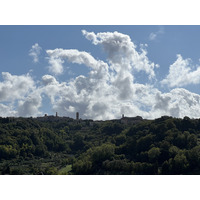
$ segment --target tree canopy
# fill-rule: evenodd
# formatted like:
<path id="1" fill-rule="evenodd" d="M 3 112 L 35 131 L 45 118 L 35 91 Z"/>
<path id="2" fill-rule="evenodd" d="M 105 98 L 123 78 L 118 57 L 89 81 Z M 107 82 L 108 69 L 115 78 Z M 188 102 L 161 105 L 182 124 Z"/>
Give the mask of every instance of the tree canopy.
<path id="1" fill-rule="evenodd" d="M 143 120 L 138 123 L 124 124 L 119 120 L 103 121 L 97 122 L 90 120 L 81 120 L 63 119 L 61 118 L 56 121 L 44 121 L 34 118 L 0 118 L 0 173 L 3 174 L 99 174 L 107 175 L 112 174 L 130 174 L 135 175 L 152 174 L 156 175 L 167 174 L 200 174 L 200 146 L 199 142 L 200 134 L 200 119 L 191 119 L 187 117 L 180 119 L 165 116 L 154 120 Z"/>

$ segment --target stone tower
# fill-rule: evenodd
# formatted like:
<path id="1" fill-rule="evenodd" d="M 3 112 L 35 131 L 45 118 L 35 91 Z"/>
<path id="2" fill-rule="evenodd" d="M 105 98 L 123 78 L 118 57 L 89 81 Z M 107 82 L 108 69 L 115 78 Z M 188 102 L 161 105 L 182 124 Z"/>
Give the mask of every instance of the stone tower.
<path id="1" fill-rule="evenodd" d="M 76 120 L 79 120 L 79 112 L 76 112 Z"/>

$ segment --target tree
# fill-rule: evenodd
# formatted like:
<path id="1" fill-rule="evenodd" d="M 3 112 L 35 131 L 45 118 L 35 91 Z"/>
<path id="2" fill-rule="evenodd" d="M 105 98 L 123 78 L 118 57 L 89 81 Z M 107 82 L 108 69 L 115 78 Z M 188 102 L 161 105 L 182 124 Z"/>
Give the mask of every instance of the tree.
<path id="1" fill-rule="evenodd" d="M 47 152 L 47 147 L 45 145 L 41 144 L 39 145 L 37 145 L 35 149 L 35 155 L 38 156 L 45 156 Z"/>
<path id="2" fill-rule="evenodd" d="M 160 161 L 162 162 L 169 159 L 169 153 L 170 143 L 168 141 L 164 140 L 160 143 L 160 152 L 161 150 Z"/>
<path id="3" fill-rule="evenodd" d="M 198 169 L 199 171 L 200 163 L 200 146 L 195 146 L 195 147 L 188 151 L 187 156 L 187 158 L 190 164 L 191 169 Z"/>
<path id="4" fill-rule="evenodd" d="M 90 151 L 88 151 L 91 156 L 92 161 L 97 164 L 102 163 L 103 161 L 111 159 L 114 154 L 115 149 L 115 145 L 111 144 L 104 144 L 100 146 L 99 146 L 89 150 Z"/>
<path id="5" fill-rule="evenodd" d="M 175 146 L 171 146 L 169 149 L 169 156 L 173 158 L 179 153 L 180 149 L 179 148 Z"/>
<path id="6" fill-rule="evenodd" d="M 196 146 L 197 146 L 197 139 L 196 135 L 192 134 L 190 134 L 187 139 L 187 147 L 190 149 Z"/>
<path id="7" fill-rule="evenodd" d="M 138 152 L 145 151 L 149 150 L 150 146 L 153 142 L 153 137 L 154 139 L 153 135 L 149 134 L 145 136 L 140 138 L 140 139 L 137 140 L 137 150 Z"/>
<path id="8" fill-rule="evenodd" d="M 0 145 L 0 159 L 10 159 L 15 157 L 18 153 L 18 151 L 10 145 Z"/>
<path id="9" fill-rule="evenodd" d="M 150 162 L 154 162 L 159 160 L 158 159 L 161 153 L 160 150 L 160 148 L 156 147 L 151 148 L 148 152 L 148 157 Z"/>
<path id="10" fill-rule="evenodd" d="M 170 165 L 168 161 L 167 160 L 163 162 L 161 170 L 161 174 L 165 175 L 170 174 Z"/>
<path id="11" fill-rule="evenodd" d="M 118 146 L 122 144 L 126 141 L 126 135 L 122 134 L 118 135 L 115 137 L 117 147 Z"/>
<path id="12" fill-rule="evenodd" d="M 82 133 L 78 132 L 73 136 L 73 138 L 74 144 L 73 142 L 72 149 L 75 150 L 82 150 L 84 146 L 84 137 Z"/>
<path id="13" fill-rule="evenodd" d="M 45 170 L 45 174 L 48 175 L 56 175 L 58 170 L 57 169 L 56 167 L 47 167 Z"/>
<path id="14" fill-rule="evenodd" d="M 173 174 L 183 174 L 188 170 L 186 169 L 190 166 L 189 165 L 188 161 L 185 155 L 183 154 L 177 154 L 174 158 L 172 162 L 172 170 Z"/>
<path id="15" fill-rule="evenodd" d="M 82 160 L 79 160 L 75 162 L 72 166 L 72 169 L 74 173 L 78 175 L 78 174 L 80 175 L 87 174 L 91 174 L 92 172 L 92 162 L 90 160 L 86 159 Z"/>
<path id="16" fill-rule="evenodd" d="M 143 162 L 145 163 L 138 162 L 134 162 L 136 163 L 133 163 L 132 169 L 132 173 L 138 175 L 146 175 L 155 174 L 155 169 L 153 164 L 147 163 Z"/>
<path id="17" fill-rule="evenodd" d="M 175 139 L 174 142 L 175 146 L 176 146 L 182 149 L 185 148 L 186 148 L 187 145 L 185 135 L 181 133 L 179 134 L 178 135 Z"/>

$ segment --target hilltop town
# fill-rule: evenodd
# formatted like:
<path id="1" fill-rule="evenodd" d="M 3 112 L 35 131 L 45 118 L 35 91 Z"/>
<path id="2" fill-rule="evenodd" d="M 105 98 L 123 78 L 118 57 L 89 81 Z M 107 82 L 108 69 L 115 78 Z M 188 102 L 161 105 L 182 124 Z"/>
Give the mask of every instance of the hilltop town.
<path id="1" fill-rule="evenodd" d="M 59 116 L 58 113 L 57 111 L 55 115 L 49 115 L 45 114 L 44 116 L 33 118 L 34 117 L 29 117 L 26 119 L 32 119 L 37 120 L 43 122 L 67 122 L 70 124 L 76 123 L 79 124 L 84 124 L 86 123 L 92 126 L 95 124 L 100 124 L 104 122 L 109 121 L 120 123 L 127 125 L 131 125 L 139 123 L 145 120 L 141 116 L 131 117 L 127 117 L 122 114 L 122 118 L 121 119 L 103 120 L 82 119 L 79 116 L 79 112 L 76 112 L 76 118 L 74 119 L 69 117 L 63 116 Z M 1 120 L 4 120 L 10 122 L 14 121 L 18 121 L 24 117 L 8 117 L 4 118 L 0 117 Z"/>

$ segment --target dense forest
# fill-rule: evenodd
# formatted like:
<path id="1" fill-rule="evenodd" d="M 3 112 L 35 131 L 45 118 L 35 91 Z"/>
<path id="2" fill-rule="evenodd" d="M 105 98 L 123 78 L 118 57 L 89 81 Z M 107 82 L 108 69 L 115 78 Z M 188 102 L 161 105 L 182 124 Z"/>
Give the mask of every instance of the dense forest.
<path id="1" fill-rule="evenodd" d="M 125 123 L 121 120 L 100 121 L 84 120 L 74 120 L 70 118 L 62 118 L 58 117 L 53 120 L 42 120 L 38 118 L 0 118 L 0 174 L 13 174 L 11 175 L 24 174 L 48 175 L 52 174 L 85 175 L 93 174 L 94 175 L 166 175 L 170 174 L 174 175 L 183 174 L 187 175 L 196 174 L 200 174 L 200 119 L 191 119 L 187 117 L 181 119 L 164 116 L 154 120 L 146 120 L 132 121 L 132 123 Z"/>

